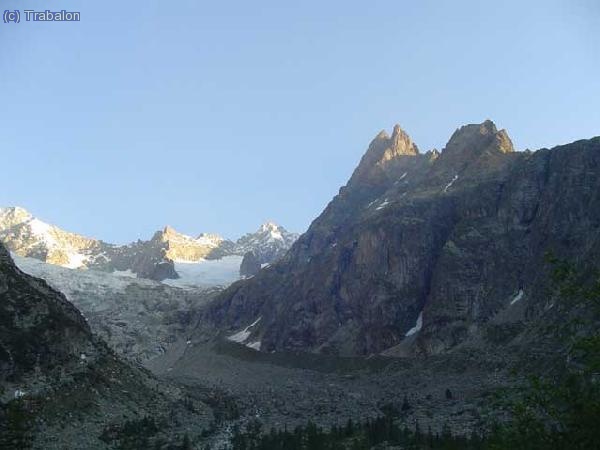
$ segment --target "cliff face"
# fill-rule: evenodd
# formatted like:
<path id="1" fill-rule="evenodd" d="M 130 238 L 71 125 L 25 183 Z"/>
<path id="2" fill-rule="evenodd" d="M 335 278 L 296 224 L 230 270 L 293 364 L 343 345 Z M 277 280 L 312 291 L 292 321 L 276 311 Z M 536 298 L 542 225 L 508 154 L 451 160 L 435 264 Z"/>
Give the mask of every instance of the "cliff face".
<path id="1" fill-rule="evenodd" d="M 600 204 L 600 137 L 535 152 L 514 152 L 508 134 L 488 121 L 457 129 L 441 154 L 434 151 L 420 155 L 406 134 L 396 127 L 391 138 L 382 132 L 375 138 L 350 180 L 282 260 L 248 280 L 234 284 L 220 296 L 207 313 L 206 320 L 233 333 L 262 318 L 245 340 L 260 343 L 261 351 L 301 350 L 346 354 L 367 354 L 385 351 L 391 354 L 440 353 L 483 335 L 489 323 L 498 320 L 525 322 L 546 306 L 544 254 L 549 251 L 568 259 L 591 260 L 599 255 Z"/>
<path id="2" fill-rule="evenodd" d="M 253 253 L 255 252 L 250 251 L 245 254 L 241 263 L 240 268 L 240 277 L 250 277 L 255 275 L 259 272 L 261 268 L 261 264 L 259 258 Z"/>
<path id="3" fill-rule="evenodd" d="M 79 363 L 82 353 L 91 356 L 95 351 L 91 341 L 91 332 L 85 320 L 78 310 L 60 294 L 52 290 L 44 281 L 27 276 L 17 269 L 5 248 L 0 243 L 0 384 L 5 381 L 12 382 L 34 372 L 35 369 L 49 371 Z"/>

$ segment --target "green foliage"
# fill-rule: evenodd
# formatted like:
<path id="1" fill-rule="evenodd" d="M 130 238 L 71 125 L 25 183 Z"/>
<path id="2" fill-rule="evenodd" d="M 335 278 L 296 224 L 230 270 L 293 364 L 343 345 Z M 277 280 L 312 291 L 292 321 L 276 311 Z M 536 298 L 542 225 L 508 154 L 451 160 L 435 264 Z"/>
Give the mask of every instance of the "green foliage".
<path id="1" fill-rule="evenodd" d="M 256 434 L 258 429 L 255 424 L 246 433 L 242 433 L 239 428 L 234 429 L 233 444 L 233 450 L 365 450 L 380 446 L 394 445 L 404 449 L 441 450 L 475 450 L 484 449 L 482 442 L 476 434 L 473 438 L 453 436 L 449 426 L 445 425 L 441 435 L 435 434 L 430 431 L 426 434 L 422 434 L 417 426 L 415 432 L 399 425 L 396 414 L 389 410 L 385 415 L 362 423 L 355 423 L 350 419 L 344 427 L 333 426 L 329 431 L 319 427 L 310 421 L 305 427 L 298 427 L 292 431 L 285 430 L 281 431 L 272 430 L 267 434 Z"/>

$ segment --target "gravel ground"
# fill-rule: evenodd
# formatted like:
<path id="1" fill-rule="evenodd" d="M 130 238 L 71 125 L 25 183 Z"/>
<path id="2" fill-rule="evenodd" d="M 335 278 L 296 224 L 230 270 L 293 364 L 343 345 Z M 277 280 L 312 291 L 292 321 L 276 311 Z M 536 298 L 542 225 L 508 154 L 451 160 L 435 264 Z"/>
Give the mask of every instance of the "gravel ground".
<path id="1" fill-rule="evenodd" d="M 349 418 L 360 421 L 382 414 L 382 407 L 392 405 L 400 411 L 403 422 L 412 427 L 418 422 L 421 429 L 439 431 L 446 422 L 456 433 L 465 434 L 485 424 L 485 411 L 492 403 L 492 394 L 500 388 L 515 386 L 516 378 L 509 374 L 509 363 L 501 358 L 466 350 L 454 355 L 417 360 L 386 358 L 340 358 L 311 354 L 267 354 L 254 351 L 233 343 L 219 341 L 208 343 L 197 343 L 175 346 L 163 356 L 149 362 L 148 367 L 160 376 L 190 386 L 210 387 L 226 393 L 234 399 L 240 414 L 237 420 L 220 422 L 214 438 L 224 441 L 234 422 L 243 424 L 252 419 L 261 420 L 265 430 L 272 428 L 293 428 L 311 420 L 324 427 L 345 424 Z"/>

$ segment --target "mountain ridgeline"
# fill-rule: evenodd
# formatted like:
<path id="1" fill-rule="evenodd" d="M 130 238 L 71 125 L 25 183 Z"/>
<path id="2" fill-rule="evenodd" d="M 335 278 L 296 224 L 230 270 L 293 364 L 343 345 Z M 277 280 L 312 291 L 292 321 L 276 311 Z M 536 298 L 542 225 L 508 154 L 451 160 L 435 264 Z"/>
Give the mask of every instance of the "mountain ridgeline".
<path id="1" fill-rule="evenodd" d="M 185 235 L 168 226 L 158 231 L 148 240 L 141 240 L 125 245 L 115 245 L 66 231 L 37 219 L 22 207 L 0 208 L 0 241 L 4 243 L 9 250 L 20 256 L 35 258 L 51 264 L 72 268 L 94 269 L 109 272 L 129 272 L 139 277 L 162 281 L 168 279 L 177 279 L 179 275 L 175 268 L 175 262 L 196 262 L 204 260 L 218 260 L 224 257 L 237 255 L 241 257 L 248 252 L 252 251 L 263 264 L 271 263 L 285 254 L 298 236 L 271 222 L 264 223 L 256 232 L 246 234 L 235 242 L 214 234 L 203 233 L 195 237 Z"/>
<path id="2" fill-rule="evenodd" d="M 462 344 L 483 340 L 492 326 L 512 325 L 514 340 L 553 306 L 546 297 L 547 271 L 543 256 L 548 252 L 573 261 L 590 261 L 600 256 L 600 137 L 547 149 L 515 152 L 508 134 L 489 120 L 457 129 L 441 152 L 433 150 L 422 154 L 401 127 L 395 126 L 391 137 L 383 131 L 376 136 L 348 182 L 281 260 L 261 270 L 255 277 L 235 283 L 222 293 L 204 314 L 207 321 L 227 334 L 246 330 L 244 342 L 264 351 L 305 351 L 344 355 L 386 354 L 400 356 L 449 352 Z"/>

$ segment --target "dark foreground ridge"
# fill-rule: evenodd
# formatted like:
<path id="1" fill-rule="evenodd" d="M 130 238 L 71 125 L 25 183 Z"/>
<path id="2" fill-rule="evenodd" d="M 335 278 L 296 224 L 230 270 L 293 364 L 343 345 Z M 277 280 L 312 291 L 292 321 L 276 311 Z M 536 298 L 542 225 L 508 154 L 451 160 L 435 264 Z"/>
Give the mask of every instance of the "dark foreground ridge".
<path id="1" fill-rule="evenodd" d="M 43 281 L 24 274 L 14 264 L 4 246 L 0 243 L 0 449 L 55 449 L 144 448 L 148 442 L 180 443 L 187 433 L 192 437 L 200 435 L 213 419 L 212 410 L 198 397 L 175 386 L 162 383 L 145 370 L 125 363 L 107 348 L 106 344 L 91 334 L 85 318 L 63 295 L 53 290 Z"/>

